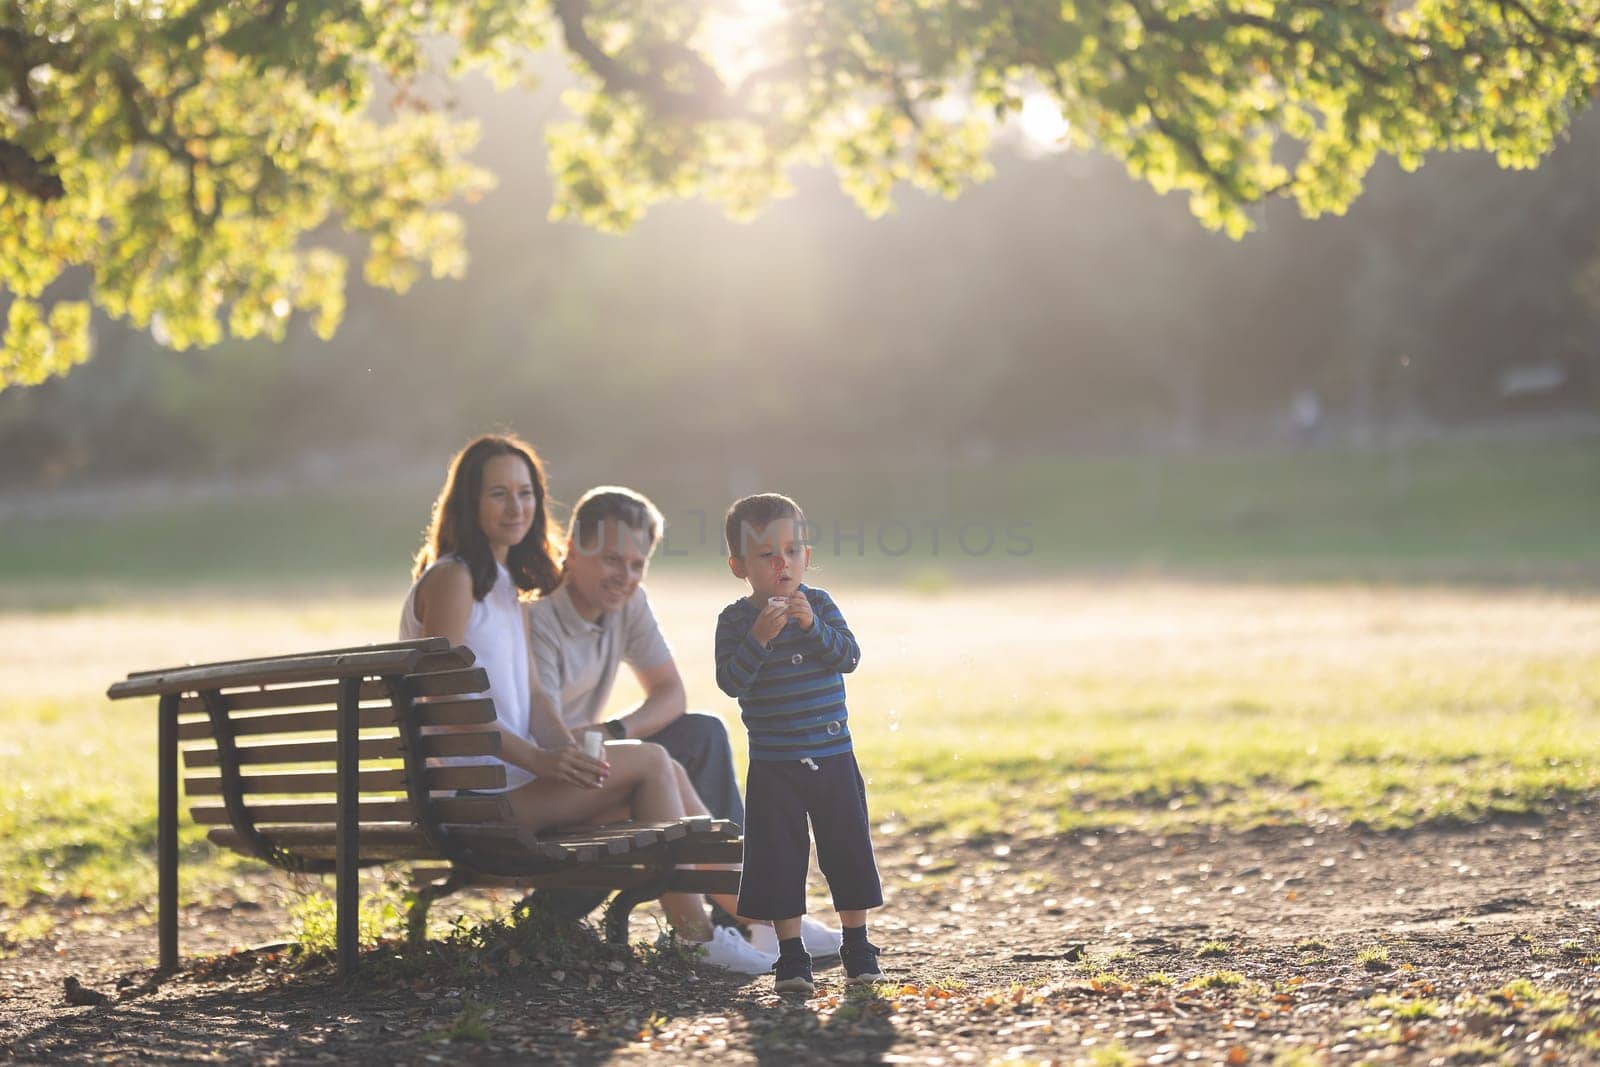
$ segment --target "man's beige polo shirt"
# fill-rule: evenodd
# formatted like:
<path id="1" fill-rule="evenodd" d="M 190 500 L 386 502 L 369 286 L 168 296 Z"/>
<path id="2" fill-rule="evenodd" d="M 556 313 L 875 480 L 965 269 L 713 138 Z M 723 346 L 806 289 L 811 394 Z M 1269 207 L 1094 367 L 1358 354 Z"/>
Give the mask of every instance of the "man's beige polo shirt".
<path id="1" fill-rule="evenodd" d="M 644 588 L 640 586 L 618 612 L 605 613 L 593 624 L 579 614 L 564 583 L 550 594 L 532 603 L 529 608 L 529 628 L 535 680 L 554 702 L 561 717 L 570 729 L 600 722 L 620 664 L 625 662 L 637 670 L 647 670 L 672 660 L 672 653 L 660 630 Z"/>

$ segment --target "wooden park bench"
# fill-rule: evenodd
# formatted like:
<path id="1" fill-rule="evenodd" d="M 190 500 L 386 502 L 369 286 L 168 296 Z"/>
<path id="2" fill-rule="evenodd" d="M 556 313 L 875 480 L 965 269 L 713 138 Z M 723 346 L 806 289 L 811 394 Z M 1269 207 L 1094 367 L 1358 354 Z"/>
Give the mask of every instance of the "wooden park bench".
<path id="1" fill-rule="evenodd" d="M 169 972 L 178 966 L 178 766 L 180 751 L 187 774 L 183 782 L 194 821 L 211 827 L 209 840 L 292 872 L 335 874 L 337 964 L 341 975 L 352 973 L 357 957 L 359 867 L 411 861 L 416 892 L 407 923 L 412 938 L 422 938 L 428 907 L 440 895 L 475 886 L 617 890 L 604 916 L 607 939 L 623 944 L 631 908 L 664 892 L 737 892 L 737 871 L 682 869 L 687 863 L 738 863 L 743 843 L 734 824 L 701 818 L 650 824 L 628 823 L 535 834 L 512 824 L 507 800 L 491 792 L 505 788 L 504 764 L 440 765 L 437 756 L 495 756 L 500 746 L 492 700 L 473 697 L 489 684 L 470 651 L 439 638 L 135 672 L 108 689 L 109 698 L 159 697 L 159 936 L 161 969 Z"/>

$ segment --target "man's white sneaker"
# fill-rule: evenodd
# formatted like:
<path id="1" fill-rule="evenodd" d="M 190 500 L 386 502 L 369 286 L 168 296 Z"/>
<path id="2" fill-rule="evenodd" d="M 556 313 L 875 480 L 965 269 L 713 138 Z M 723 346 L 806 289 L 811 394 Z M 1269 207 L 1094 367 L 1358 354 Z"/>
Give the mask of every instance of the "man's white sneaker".
<path id="1" fill-rule="evenodd" d="M 756 975 L 769 973 L 777 958 L 776 950 L 770 953 L 764 952 L 742 937 L 736 929 L 729 927 L 714 927 L 711 940 L 696 947 L 700 960 L 708 965 L 739 974 Z"/>
<path id="2" fill-rule="evenodd" d="M 801 931 L 802 943 L 808 953 L 814 957 L 825 957 L 838 955 L 842 945 L 842 933 L 808 916 L 802 918 Z M 749 927 L 750 935 L 749 942 L 763 952 L 770 953 L 775 959 L 779 951 L 777 934 L 771 925 L 754 924 Z"/>

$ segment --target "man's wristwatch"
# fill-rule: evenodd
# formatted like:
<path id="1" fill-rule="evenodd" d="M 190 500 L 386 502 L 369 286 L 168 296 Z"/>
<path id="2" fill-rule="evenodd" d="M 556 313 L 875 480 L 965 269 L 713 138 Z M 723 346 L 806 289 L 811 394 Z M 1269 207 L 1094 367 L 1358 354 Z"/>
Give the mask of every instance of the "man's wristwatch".
<path id="1" fill-rule="evenodd" d="M 626 728 L 621 719 L 611 719 L 602 724 L 603 728 L 612 739 L 625 739 L 627 735 Z"/>

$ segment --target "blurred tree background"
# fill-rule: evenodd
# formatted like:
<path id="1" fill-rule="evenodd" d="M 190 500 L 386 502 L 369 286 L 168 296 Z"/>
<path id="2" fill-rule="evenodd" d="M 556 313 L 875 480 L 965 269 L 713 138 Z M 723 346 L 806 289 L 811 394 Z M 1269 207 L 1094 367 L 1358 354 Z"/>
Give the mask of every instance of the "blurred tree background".
<path id="1" fill-rule="evenodd" d="M 1281 200 L 1250 208 L 1257 230 L 1240 243 L 1197 226 L 1181 196 L 1157 197 L 1111 158 L 1040 148 L 1014 128 L 995 149 L 996 175 L 953 202 L 906 190 L 887 219 L 869 221 L 819 169 L 796 173 L 797 193 L 745 224 L 702 202 L 663 204 L 624 238 L 546 221 L 553 193 L 540 130 L 557 88 L 500 94 L 476 79 L 462 84 L 461 109 L 484 120 L 479 162 L 499 176 L 498 188 L 463 211 L 471 268 L 466 281 L 423 281 L 403 295 L 351 282 L 345 322 L 327 343 L 296 319 L 282 345 L 262 338 L 176 354 L 96 313 L 95 359 L 65 378 L 0 394 L 0 479 L 9 488 L 153 475 L 251 474 L 323 463 L 389 468 L 436 461 L 471 433 L 497 424 L 518 428 L 567 465 L 597 477 L 689 456 L 730 466 L 782 457 L 801 434 L 822 460 L 865 450 L 978 454 L 1073 448 L 1128 450 L 1317 438 L 1361 441 L 1393 429 L 1543 411 L 1592 411 L 1600 385 L 1600 199 L 1600 117 L 1585 115 L 1549 160 L 1535 172 L 1503 171 L 1484 155 L 1445 154 L 1410 176 L 1382 160 L 1346 218 L 1308 222 Z"/>

